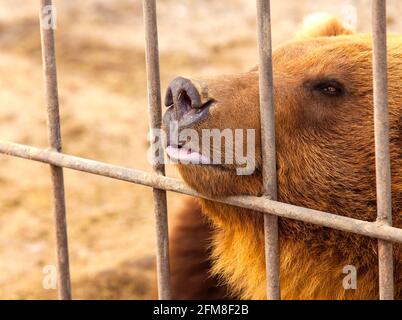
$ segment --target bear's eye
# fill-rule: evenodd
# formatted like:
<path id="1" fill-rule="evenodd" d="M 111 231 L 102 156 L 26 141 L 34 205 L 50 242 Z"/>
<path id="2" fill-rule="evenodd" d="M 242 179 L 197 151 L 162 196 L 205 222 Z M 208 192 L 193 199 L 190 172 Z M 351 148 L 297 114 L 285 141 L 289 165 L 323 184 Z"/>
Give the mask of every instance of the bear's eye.
<path id="1" fill-rule="evenodd" d="M 331 97 L 338 97 L 343 95 L 344 93 L 344 88 L 342 84 L 336 81 L 332 80 L 324 80 L 326 81 L 321 81 L 315 84 L 313 87 L 314 90 L 319 92 L 326 96 Z"/>

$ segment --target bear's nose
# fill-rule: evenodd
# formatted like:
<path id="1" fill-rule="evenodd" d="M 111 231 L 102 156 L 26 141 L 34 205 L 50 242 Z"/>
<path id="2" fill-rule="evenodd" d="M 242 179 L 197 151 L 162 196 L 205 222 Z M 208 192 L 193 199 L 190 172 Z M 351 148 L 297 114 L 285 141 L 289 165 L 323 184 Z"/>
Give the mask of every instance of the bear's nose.
<path id="1" fill-rule="evenodd" d="M 174 121 L 178 122 L 179 127 L 187 127 L 198 122 L 206 116 L 208 112 L 209 102 L 206 86 L 201 82 L 188 79 L 181 77 L 176 77 L 169 85 L 166 92 L 165 101 L 165 106 L 169 108 L 165 114 L 163 121 L 165 126 L 168 126 L 169 122 Z"/>
<path id="2" fill-rule="evenodd" d="M 177 113 L 182 115 L 187 112 L 192 108 L 198 109 L 201 105 L 200 95 L 197 89 L 191 80 L 181 77 L 177 77 L 170 83 L 167 89 L 165 99 L 165 105 L 168 107 L 172 106 L 176 109 Z"/>

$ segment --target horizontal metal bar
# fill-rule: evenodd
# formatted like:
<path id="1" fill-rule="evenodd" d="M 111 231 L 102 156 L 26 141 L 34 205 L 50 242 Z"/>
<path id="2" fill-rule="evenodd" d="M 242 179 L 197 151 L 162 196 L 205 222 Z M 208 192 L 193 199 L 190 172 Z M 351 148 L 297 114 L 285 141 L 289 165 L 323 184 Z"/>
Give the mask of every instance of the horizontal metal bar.
<path id="1" fill-rule="evenodd" d="M 0 139 L 0 153 L 8 155 L 40 162 L 98 175 L 155 188 L 179 193 L 207 199 L 231 205 L 250 209 L 264 213 L 269 213 L 282 217 L 306 222 L 339 230 L 358 234 L 374 238 L 395 242 L 402 243 L 402 229 L 389 226 L 374 222 L 369 222 L 337 215 L 321 211 L 296 206 L 271 200 L 265 197 L 245 196 L 234 196 L 222 198 L 211 198 L 197 192 L 190 188 L 178 179 L 162 176 L 157 174 L 96 161 L 60 153 L 45 149 L 2 141 Z"/>
<path id="2" fill-rule="evenodd" d="M 275 135 L 275 117 L 273 93 L 272 56 L 271 25 L 270 0 L 257 0 L 257 25 L 258 37 L 259 59 L 259 82 L 261 126 L 261 138 L 263 165 L 262 173 L 264 190 L 264 196 L 268 197 L 272 200 L 277 200 L 276 154 Z M 264 214 L 264 223 L 265 253 L 266 270 L 267 298 L 271 300 L 280 300 L 279 261 L 278 216 Z"/>
<path id="3" fill-rule="evenodd" d="M 388 99 L 387 68 L 387 52 L 386 29 L 386 0 L 374 0 L 372 4 L 373 44 L 373 90 L 374 112 L 375 144 L 376 166 L 377 213 L 377 221 L 387 225 L 392 225 L 391 173 L 389 143 Z M 379 287 L 381 300 L 394 300 L 393 244 L 379 239 L 378 246 L 379 272 Z"/>

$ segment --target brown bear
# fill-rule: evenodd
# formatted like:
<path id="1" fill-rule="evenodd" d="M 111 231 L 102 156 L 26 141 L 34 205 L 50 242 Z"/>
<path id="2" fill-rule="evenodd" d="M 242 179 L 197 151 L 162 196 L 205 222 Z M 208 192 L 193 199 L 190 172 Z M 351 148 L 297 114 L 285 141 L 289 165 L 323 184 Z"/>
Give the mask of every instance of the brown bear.
<path id="1" fill-rule="evenodd" d="M 211 252 L 211 241 L 213 234 L 213 228 L 202 214 L 201 209 L 195 199 L 189 199 L 184 202 L 184 206 L 175 220 L 175 224 L 173 230 L 170 234 L 170 265 L 172 289 L 172 298 L 180 300 L 213 300 L 235 298 L 230 293 L 226 285 L 220 281 L 218 276 L 209 274 L 213 263 L 210 258 Z"/>
<path id="2" fill-rule="evenodd" d="M 374 144 L 372 71 L 372 48 L 370 35 L 353 34 L 335 19 L 327 19 L 307 28 L 293 40 L 276 48 L 273 53 L 273 68 L 276 126 L 278 201 L 368 221 L 376 221 L 375 159 Z M 266 295 L 263 226 L 263 217 L 261 213 L 200 198 L 199 205 L 212 224 L 211 228 L 194 213 L 194 205 L 186 212 L 191 212 L 192 221 L 183 218 L 180 236 L 172 239 L 173 289 L 190 292 L 194 287 L 205 285 L 202 298 L 219 282 L 229 287 L 228 295 L 225 287 L 220 287 L 222 296 L 250 299 L 263 299 Z M 202 134 L 202 129 L 254 129 L 256 133 L 255 170 L 251 175 L 238 175 L 236 169 L 239 164 L 183 163 L 177 164 L 180 174 L 188 185 L 199 192 L 208 196 L 251 195 L 260 196 L 262 192 L 258 69 L 249 72 L 201 80 L 175 79 L 168 88 L 165 103 L 169 108 L 164 117 L 164 127 L 166 131 L 172 121 L 177 120 L 182 128 L 191 128 Z M 286 299 L 378 299 L 378 276 L 377 243 L 374 239 L 289 219 L 279 218 L 281 298 Z M 402 222 L 402 35 L 388 35 L 389 114 L 393 209 L 393 226 L 401 228 Z M 207 262 L 197 273 L 198 280 L 186 287 L 186 280 L 195 266 L 186 267 L 186 255 L 181 256 L 182 238 L 192 238 L 197 228 L 204 229 L 205 241 L 211 236 L 210 249 L 201 250 L 198 254 L 211 254 L 196 260 Z M 168 157 L 177 160 L 187 159 L 197 148 L 191 139 L 167 146 Z M 402 245 L 394 243 L 395 298 L 402 299 Z M 357 289 L 345 289 L 343 285 L 344 269 L 349 264 L 357 269 Z M 193 248 L 203 245 L 203 241 L 197 237 L 186 244 Z M 209 265 L 207 261 L 212 261 L 211 274 L 215 277 L 206 282 Z M 186 234 L 186 225 L 192 225 Z M 198 154 L 200 160 L 204 154 Z"/>

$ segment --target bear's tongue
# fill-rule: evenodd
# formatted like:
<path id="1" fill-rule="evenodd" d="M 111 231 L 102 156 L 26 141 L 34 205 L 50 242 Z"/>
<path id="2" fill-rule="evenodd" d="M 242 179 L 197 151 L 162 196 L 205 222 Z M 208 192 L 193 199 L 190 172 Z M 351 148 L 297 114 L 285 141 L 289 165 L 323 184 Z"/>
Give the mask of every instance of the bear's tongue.
<path id="1" fill-rule="evenodd" d="M 209 158 L 199 153 L 186 148 L 178 148 L 171 146 L 166 147 L 166 152 L 171 159 L 186 164 L 210 164 L 211 162 Z"/>

